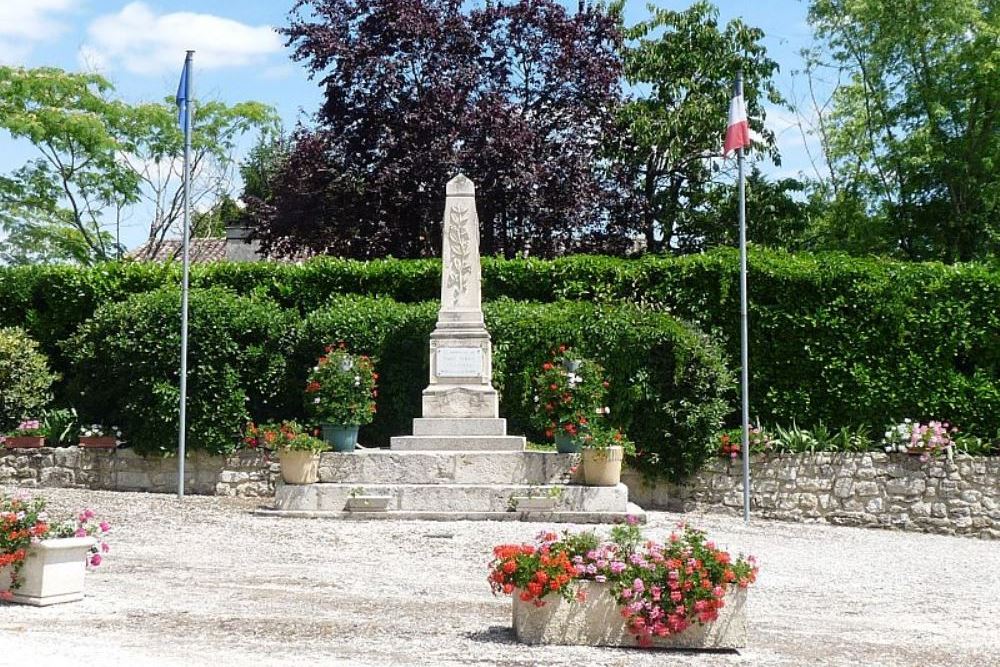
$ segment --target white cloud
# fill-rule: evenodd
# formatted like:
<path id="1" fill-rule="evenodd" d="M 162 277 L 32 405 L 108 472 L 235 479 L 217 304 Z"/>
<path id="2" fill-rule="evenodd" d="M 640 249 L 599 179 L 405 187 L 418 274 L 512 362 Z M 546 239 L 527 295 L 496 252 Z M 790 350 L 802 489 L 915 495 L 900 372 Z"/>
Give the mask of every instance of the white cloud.
<path id="1" fill-rule="evenodd" d="M 56 19 L 55 15 L 72 9 L 73 0 L 1 0 L 0 5 L 0 36 L 29 41 L 43 41 L 55 37 L 64 32 L 69 27 Z"/>
<path id="2" fill-rule="evenodd" d="M 131 2 L 117 13 L 100 16 L 88 25 L 88 43 L 83 47 L 101 55 L 106 63 L 118 62 L 128 71 L 142 75 L 179 70 L 186 50 L 196 50 L 195 63 L 197 68 L 206 69 L 260 65 L 271 55 L 282 51 L 282 41 L 269 25 L 252 26 L 215 15 L 189 12 L 178 12 L 158 15 L 143 2 Z"/>

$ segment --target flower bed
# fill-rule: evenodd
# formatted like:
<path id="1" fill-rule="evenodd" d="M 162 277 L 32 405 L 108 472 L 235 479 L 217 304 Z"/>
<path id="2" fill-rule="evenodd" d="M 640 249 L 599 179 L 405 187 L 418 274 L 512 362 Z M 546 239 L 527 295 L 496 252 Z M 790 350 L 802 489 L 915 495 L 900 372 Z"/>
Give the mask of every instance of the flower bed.
<path id="1" fill-rule="evenodd" d="M 744 605 L 746 588 L 756 580 L 757 568 L 753 557 L 735 559 L 708 540 L 703 532 L 682 525 L 665 544 L 644 540 L 636 524 L 612 528 L 610 540 L 602 540 L 594 533 L 542 533 L 535 544 L 496 546 L 489 579 L 493 592 L 514 595 L 513 622 L 519 640 L 529 643 L 718 648 L 730 648 L 746 645 Z"/>

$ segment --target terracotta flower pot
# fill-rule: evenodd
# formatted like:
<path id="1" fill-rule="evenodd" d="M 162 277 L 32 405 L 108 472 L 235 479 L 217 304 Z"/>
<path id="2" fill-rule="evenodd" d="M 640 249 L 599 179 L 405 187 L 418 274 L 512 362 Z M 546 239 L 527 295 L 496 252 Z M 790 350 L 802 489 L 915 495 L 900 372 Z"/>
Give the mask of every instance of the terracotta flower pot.
<path id="1" fill-rule="evenodd" d="M 79 437 L 79 445 L 84 448 L 103 449 L 114 449 L 117 445 L 117 438 L 110 436 L 104 436 L 100 437 Z"/>
<path id="2" fill-rule="evenodd" d="M 614 486 L 620 483 L 620 479 L 624 452 L 622 446 L 613 446 L 606 448 L 583 448 L 583 458 L 584 480 L 585 484 L 591 486 Z"/>
<path id="3" fill-rule="evenodd" d="M 45 606 L 58 603 L 75 601 L 83 599 L 87 555 L 96 540 L 92 537 L 71 537 L 46 540 L 30 545 L 20 571 L 21 585 L 14 592 L 11 601 L 36 606 Z M 8 566 L 0 569 L 0 591 L 10 590 L 10 571 Z"/>
<path id="4" fill-rule="evenodd" d="M 318 481 L 319 454 L 314 452 L 282 449 L 278 453 L 283 481 L 288 484 L 310 484 Z"/>
<path id="5" fill-rule="evenodd" d="M 4 440 L 4 446 L 9 449 L 18 448 L 42 448 L 45 444 L 45 436 L 6 436 Z"/>

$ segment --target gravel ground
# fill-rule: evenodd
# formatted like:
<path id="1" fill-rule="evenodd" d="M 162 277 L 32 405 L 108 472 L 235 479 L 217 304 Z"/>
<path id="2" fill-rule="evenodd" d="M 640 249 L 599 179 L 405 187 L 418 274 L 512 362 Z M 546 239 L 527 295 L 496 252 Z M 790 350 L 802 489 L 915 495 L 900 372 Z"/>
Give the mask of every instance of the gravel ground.
<path id="1" fill-rule="evenodd" d="M 721 546 L 758 555 L 762 570 L 750 597 L 750 646 L 738 652 L 696 653 L 518 645 L 510 628 L 510 600 L 492 597 L 485 579 L 485 565 L 495 543 L 528 540 L 548 525 L 507 522 L 356 522 L 254 517 L 250 512 L 260 501 L 189 496 L 182 502 L 165 495 L 46 489 L 52 509 L 69 511 L 89 506 L 114 524 L 112 553 L 99 570 L 88 575 L 85 601 L 43 608 L 0 604 L 0 665 L 191 665 L 500 665 L 1000 665 L 1000 546 L 993 542 L 943 536 L 761 521 L 746 528 L 738 518 L 686 514 L 684 519 L 707 530 Z M 647 532 L 664 537 L 680 516 L 651 511 Z"/>

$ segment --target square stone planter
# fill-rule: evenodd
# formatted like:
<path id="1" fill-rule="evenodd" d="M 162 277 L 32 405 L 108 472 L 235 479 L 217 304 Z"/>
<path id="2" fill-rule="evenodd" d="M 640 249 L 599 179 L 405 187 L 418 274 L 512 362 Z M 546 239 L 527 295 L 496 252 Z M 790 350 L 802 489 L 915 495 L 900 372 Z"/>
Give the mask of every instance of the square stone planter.
<path id="1" fill-rule="evenodd" d="M 32 545 L 28 550 L 20 572 L 22 584 L 13 594 L 13 602 L 37 606 L 46 606 L 54 604 L 81 600 L 84 596 L 84 584 L 87 554 L 96 541 L 93 537 L 47 539 Z M 0 568 L 0 591 L 10 590 L 10 571 L 9 567 Z"/>
<path id="2" fill-rule="evenodd" d="M 513 627 L 518 640 L 527 644 L 542 644 L 638 647 L 639 643 L 634 635 L 629 632 L 619 606 L 610 591 L 610 584 L 586 581 L 578 583 L 587 596 L 584 602 L 568 602 L 555 594 L 546 595 L 544 607 L 536 607 L 530 602 L 522 602 L 516 589 L 513 596 Z M 725 598 L 725 606 L 721 609 L 717 620 L 705 625 L 694 624 L 679 635 L 653 638 L 651 647 L 681 649 L 732 649 L 745 647 L 747 643 L 746 604 L 746 589 L 732 587 Z"/>
<path id="3" fill-rule="evenodd" d="M 389 503 L 391 500 L 392 496 L 356 496 L 347 498 L 345 509 L 346 511 L 369 512 L 383 512 L 387 511 Z"/>

